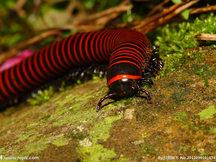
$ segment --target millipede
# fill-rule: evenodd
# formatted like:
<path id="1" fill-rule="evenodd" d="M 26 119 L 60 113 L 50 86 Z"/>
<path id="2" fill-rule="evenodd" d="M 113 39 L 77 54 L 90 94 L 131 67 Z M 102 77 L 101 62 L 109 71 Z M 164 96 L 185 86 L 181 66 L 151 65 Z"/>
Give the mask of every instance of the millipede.
<path id="1" fill-rule="evenodd" d="M 28 92 L 34 88 L 51 80 L 73 69 L 84 66 L 90 66 L 94 64 L 108 64 L 107 69 L 107 84 L 110 89 L 110 93 L 103 97 L 98 103 L 96 107 L 96 111 L 100 111 L 102 103 L 105 99 L 117 96 L 122 97 L 127 97 L 143 93 L 144 92 L 146 94 L 148 103 L 153 103 L 150 94 L 145 90 L 141 88 L 143 82 L 153 84 L 152 79 L 144 77 L 148 75 L 153 75 L 162 69 L 163 63 L 158 54 L 155 54 L 156 46 L 152 46 L 148 38 L 138 31 L 131 29 L 114 29 L 112 30 L 105 30 L 82 33 L 69 36 L 60 40 L 37 51 L 29 57 L 25 58 L 19 63 L 1 72 L 0 73 L 0 104 L 2 104 L 10 99 Z"/>

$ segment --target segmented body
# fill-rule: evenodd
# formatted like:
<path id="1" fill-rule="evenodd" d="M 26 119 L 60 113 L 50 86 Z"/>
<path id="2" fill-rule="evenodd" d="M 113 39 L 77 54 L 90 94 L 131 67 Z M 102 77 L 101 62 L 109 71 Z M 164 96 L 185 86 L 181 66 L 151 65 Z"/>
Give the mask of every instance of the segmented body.
<path id="1" fill-rule="evenodd" d="M 149 61 L 152 55 L 153 55 L 151 46 L 149 40 L 143 35 L 137 31 L 130 29 L 118 29 L 116 30 L 104 30 L 100 31 L 76 34 L 63 39 L 53 44 L 43 48 L 14 66 L 0 73 L 0 101 L 2 102 L 11 98 L 29 91 L 35 87 L 50 80 L 75 67 L 90 65 L 94 63 L 108 63 L 107 78 L 108 85 L 118 96 L 125 96 L 137 93 L 138 90 L 128 93 L 128 88 L 119 89 L 117 83 L 124 85 L 124 80 L 135 83 L 134 80 L 142 80 L 142 74 L 145 68 L 149 65 Z"/>

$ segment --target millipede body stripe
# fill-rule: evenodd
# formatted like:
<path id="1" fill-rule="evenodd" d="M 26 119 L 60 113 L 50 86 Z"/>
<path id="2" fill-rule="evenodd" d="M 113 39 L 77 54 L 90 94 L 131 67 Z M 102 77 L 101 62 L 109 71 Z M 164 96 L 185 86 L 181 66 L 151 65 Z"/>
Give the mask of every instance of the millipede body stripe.
<path id="1" fill-rule="evenodd" d="M 95 63 L 107 63 L 108 67 L 107 71 L 108 75 L 107 82 L 109 86 L 119 80 L 129 79 L 131 80 L 142 79 L 141 72 L 146 67 L 151 56 L 151 46 L 149 40 L 143 35 L 136 30 L 128 29 L 117 29 L 115 30 L 105 30 L 85 33 L 81 33 L 70 36 L 41 49 L 35 52 L 35 53 L 14 66 L 4 71 L 0 72 L 0 101 L 4 101 L 23 93 L 29 91 L 34 87 L 49 81 L 65 73 L 74 67 L 83 66 L 88 66 Z"/>
<path id="2" fill-rule="evenodd" d="M 39 60 L 40 64 L 41 62 L 41 67 L 44 71 L 46 75 L 52 76 L 52 74 L 49 70 L 49 68 L 45 65 L 47 65 L 45 61 L 45 49 L 42 49 L 40 53 Z"/>
<path id="3" fill-rule="evenodd" d="M 64 59 L 63 58 L 64 53 L 63 53 L 58 50 L 62 49 L 59 47 L 62 42 L 62 40 L 60 41 L 56 44 L 56 49 L 55 50 L 57 58 L 58 62 L 59 60 L 60 65 L 63 69 L 67 69 L 67 65 L 66 67 L 65 63 L 63 63 Z"/>
<path id="4" fill-rule="evenodd" d="M 11 91 L 11 86 L 9 82 L 8 75 L 8 71 L 7 70 L 3 72 L 4 77 L 5 75 L 5 80 L 3 80 L 3 83 L 5 87 L 5 88 L 6 93 L 7 91 L 6 96 L 11 97 L 11 93 L 14 93 L 12 92 Z"/>
<path id="5" fill-rule="evenodd" d="M 108 81 L 110 82 L 106 83 L 108 84 L 109 87 L 110 85 L 110 84 L 118 80 L 125 79 L 142 79 L 142 77 L 138 75 L 126 75 L 122 74 L 124 75 L 117 75 Z"/>
<path id="6" fill-rule="evenodd" d="M 55 43 L 51 45 L 50 50 L 50 51 L 52 62 L 58 71 L 64 71 L 64 69 L 60 67 L 60 63 L 58 62 L 58 58 L 57 58 L 55 50 L 57 49 L 54 50 L 55 47 L 57 43 Z"/>
<path id="7" fill-rule="evenodd" d="M 33 73 L 31 74 L 33 74 L 35 79 L 39 82 L 43 82 L 44 75 L 41 73 L 38 67 L 37 56 L 38 58 L 39 51 L 35 53 L 34 57 L 30 57 L 31 61 L 32 62 L 29 61 L 30 64 L 31 62 L 30 66 L 31 65 Z M 23 74 L 23 76 L 25 80 L 25 76 Z M 33 65 L 35 66 L 32 66 Z"/>
<path id="8" fill-rule="evenodd" d="M 99 36 L 100 32 L 99 31 L 95 33 L 93 33 L 92 41 L 91 42 L 91 47 L 90 47 L 92 54 L 97 61 L 98 62 L 100 62 L 101 59 L 99 54 L 99 56 L 96 55 L 98 55 L 97 52 L 98 48 L 93 48 L 97 46 L 99 47 L 97 40 L 97 39 Z"/>
<path id="9" fill-rule="evenodd" d="M 86 54 L 88 59 L 89 60 L 91 61 L 89 62 L 96 62 L 96 60 L 95 55 L 93 55 L 90 49 L 91 49 L 91 42 L 93 34 L 93 32 L 92 32 L 87 35 L 85 43 L 84 42 L 85 46 L 84 44 Z"/>
<path id="10" fill-rule="evenodd" d="M 54 74 L 57 73 L 57 69 L 56 71 L 52 65 L 51 66 L 51 61 L 49 60 L 51 60 L 49 52 L 48 52 L 50 48 L 50 46 L 49 44 L 45 50 L 45 55 L 44 53 L 45 57 L 45 65 L 49 72 Z"/>
<path id="11" fill-rule="evenodd" d="M 37 83 L 34 79 L 34 76 L 32 79 L 31 74 L 30 72 L 27 72 L 29 68 L 27 67 L 29 66 L 26 66 L 27 59 L 24 59 L 23 62 L 22 67 L 25 78 L 26 76 L 26 81 L 30 86 L 30 84 L 33 85 L 37 85 Z"/>
<path id="12" fill-rule="evenodd" d="M 18 78 L 17 73 L 13 72 L 15 71 L 15 67 L 17 66 L 13 66 L 11 70 L 11 77 L 13 81 L 13 82 L 17 89 L 19 89 L 18 93 L 19 92 L 25 92 L 25 90 L 22 86 L 18 86 L 23 84 L 19 81 L 21 80 L 18 80 Z"/>
<path id="13" fill-rule="evenodd" d="M 19 85 L 23 85 L 25 88 L 25 92 L 26 90 L 26 89 L 30 89 L 33 87 L 25 82 L 23 77 L 21 73 L 22 73 L 20 67 L 22 64 L 18 64 L 15 66 L 17 77 L 17 79 L 22 83 Z M 29 60 L 31 58 L 30 56 Z M 30 64 L 30 61 L 29 62 Z"/>
<path id="14" fill-rule="evenodd" d="M 140 71 L 141 73 L 141 70 L 139 66 L 140 65 L 138 65 L 132 61 L 131 61 L 123 60 L 125 61 L 120 61 L 112 63 L 108 68 L 108 71 L 112 66 L 117 65 L 120 63 L 126 63 L 135 65 Z"/>
<path id="15" fill-rule="evenodd" d="M 36 66 L 33 66 L 33 71 L 36 71 L 34 72 L 37 77 L 37 80 L 41 82 L 44 81 L 40 78 L 44 78 L 47 79 L 47 77 L 40 71 L 38 61 L 38 54 L 41 52 L 40 51 L 36 52 L 35 57 L 33 57 L 32 62 L 32 64 Z"/>
<path id="16" fill-rule="evenodd" d="M 15 88 L 14 88 L 16 92 L 17 90 L 17 94 L 18 93 L 26 91 L 21 87 L 20 88 L 19 83 L 17 79 L 15 78 L 17 78 L 14 73 L 14 67 L 12 67 L 11 70 L 11 78 L 13 82 Z"/>
<path id="17" fill-rule="evenodd" d="M 73 48 L 74 47 L 70 45 L 73 43 L 73 38 L 75 37 L 71 36 L 69 39 L 67 46 L 67 52 L 69 56 L 70 60 L 71 61 L 73 65 L 79 66 L 79 64 L 76 59 L 73 53 L 72 54 Z"/>
<path id="18" fill-rule="evenodd" d="M 6 83 L 9 83 L 7 85 L 9 89 L 12 93 L 11 95 L 15 94 L 19 94 L 18 93 L 13 86 L 13 84 L 11 84 L 11 78 L 8 77 L 9 70 L 7 70 L 6 72 L 5 70 L 6 79 Z"/>
<path id="19" fill-rule="evenodd" d="M 39 54 L 39 51 L 36 58 L 35 56 L 34 63 L 35 65 L 36 63 L 36 69 L 40 77 L 39 78 L 42 76 L 42 78 L 46 79 L 50 78 L 47 76 L 47 74 L 43 68 L 42 66 L 44 63 L 44 61 L 40 62 L 40 58 L 42 54 L 43 56 L 43 50 L 45 49 L 42 49 Z"/>
<path id="20" fill-rule="evenodd" d="M 84 63 L 85 61 L 86 64 L 90 64 L 91 61 L 89 60 L 87 54 L 86 56 L 86 51 L 84 50 L 86 50 L 85 46 L 85 42 L 88 35 L 88 33 L 84 33 L 80 40 L 79 46 L 79 50 L 81 55 L 81 57 Z"/>
<path id="21" fill-rule="evenodd" d="M 0 82 L 1 91 L 0 92 L 1 96 L 0 97 L 1 99 L 5 99 L 3 98 L 9 96 L 8 92 L 5 90 L 5 84 L 4 86 L 3 82 L 4 81 Z M 0 74 L 0 78 L 2 81 L 3 76 L 3 72 L 1 73 Z"/>

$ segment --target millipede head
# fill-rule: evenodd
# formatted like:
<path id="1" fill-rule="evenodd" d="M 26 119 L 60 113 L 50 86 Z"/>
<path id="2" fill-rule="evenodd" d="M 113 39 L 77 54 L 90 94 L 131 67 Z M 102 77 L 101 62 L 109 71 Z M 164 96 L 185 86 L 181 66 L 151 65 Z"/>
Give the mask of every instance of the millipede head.
<path id="1" fill-rule="evenodd" d="M 140 88 L 140 85 L 142 81 L 141 79 L 127 79 L 123 80 L 121 79 L 114 82 L 110 85 L 110 88 L 114 91 L 116 92 L 112 93 L 111 93 L 105 96 L 98 102 L 96 110 L 97 110 L 97 112 L 101 110 L 101 107 L 102 103 L 105 99 L 119 96 L 122 97 L 128 97 L 133 96 L 138 94 L 142 94 L 144 92 L 147 96 L 147 100 L 150 105 L 152 102 L 152 100 L 150 94 L 145 90 Z"/>
<path id="2" fill-rule="evenodd" d="M 118 96 L 123 97 L 136 95 L 138 93 L 140 84 L 141 84 L 141 80 L 139 79 L 131 79 L 125 78 L 127 79 L 120 79 L 110 84 L 110 86 L 109 86 L 111 90 L 115 92 Z"/>

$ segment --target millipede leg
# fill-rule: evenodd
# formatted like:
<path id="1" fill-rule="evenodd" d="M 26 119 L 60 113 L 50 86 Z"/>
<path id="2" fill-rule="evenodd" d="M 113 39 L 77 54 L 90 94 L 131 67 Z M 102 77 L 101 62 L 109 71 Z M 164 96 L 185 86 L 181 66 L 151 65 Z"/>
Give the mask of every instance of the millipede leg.
<path id="1" fill-rule="evenodd" d="M 152 104 L 152 102 L 153 104 L 152 99 L 150 95 L 146 90 L 142 89 L 140 89 L 141 94 L 143 91 L 147 96 L 147 100 L 149 104 Z"/>
<path id="2" fill-rule="evenodd" d="M 142 82 L 146 82 L 150 84 L 151 85 L 153 85 L 153 82 L 151 78 L 142 78 Z"/>
<path id="3" fill-rule="evenodd" d="M 97 112 L 101 110 L 101 105 L 104 100 L 111 97 L 116 96 L 118 95 L 116 93 L 112 93 L 110 94 L 109 94 L 100 99 L 100 100 L 97 105 L 96 110 Z"/>

